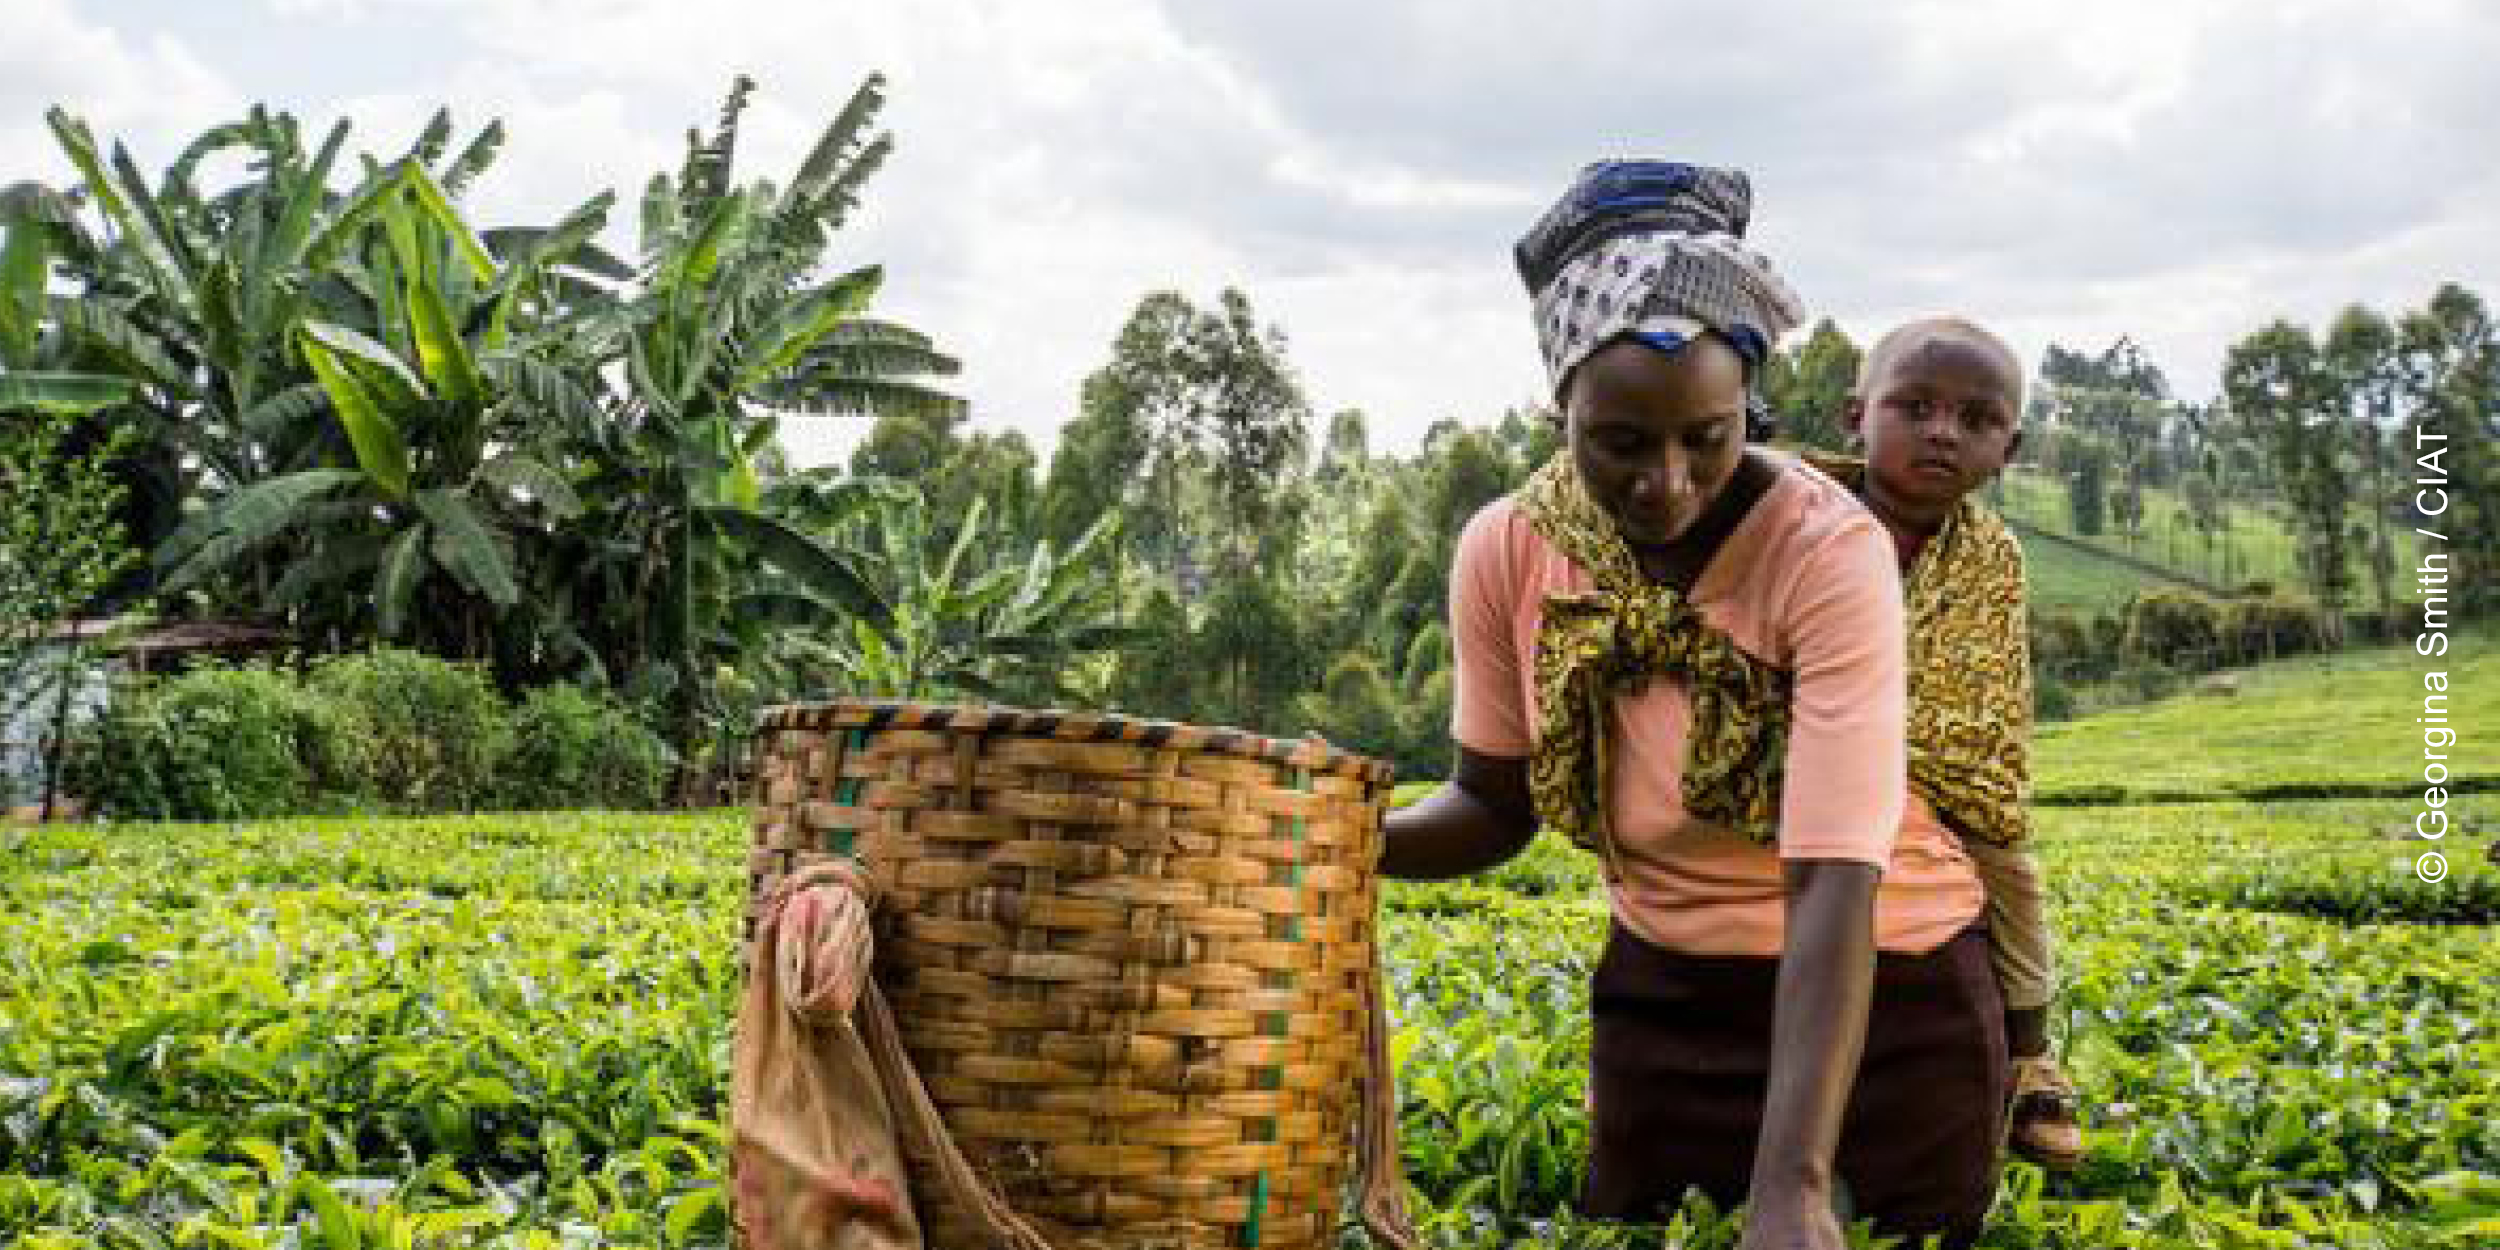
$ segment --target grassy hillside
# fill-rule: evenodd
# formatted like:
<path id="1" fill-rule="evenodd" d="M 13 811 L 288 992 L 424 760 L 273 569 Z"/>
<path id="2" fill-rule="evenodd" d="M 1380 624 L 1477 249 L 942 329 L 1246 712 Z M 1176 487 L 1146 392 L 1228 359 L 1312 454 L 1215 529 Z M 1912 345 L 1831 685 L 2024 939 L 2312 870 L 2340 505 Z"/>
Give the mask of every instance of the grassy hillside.
<path id="1" fill-rule="evenodd" d="M 2140 570 L 2118 560 L 2061 543 L 2020 535 L 2024 549 L 2030 606 L 2035 613 L 2061 613 L 2087 620 L 2098 615 L 2117 616 L 2128 600 L 2149 581 Z"/>
<path id="2" fill-rule="evenodd" d="M 2444 660 L 2424 659 L 2406 645 L 2279 661 L 2235 674 L 2236 695 L 2190 694 L 2039 728 L 2037 783 L 2043 800 L 2166 798 L 2419 792 L 2424 761 L 2421 728 L 2425 671 L 2445 671 L 2450 683 L 2449 713 L 2464 739 L 2448 761 L 2451 771 L 2500 785 L 2500 760 L 2487 739 L 2500 718 L 2500 634 L 2489 632 L 2451 637 L 2452 651 Z"/>

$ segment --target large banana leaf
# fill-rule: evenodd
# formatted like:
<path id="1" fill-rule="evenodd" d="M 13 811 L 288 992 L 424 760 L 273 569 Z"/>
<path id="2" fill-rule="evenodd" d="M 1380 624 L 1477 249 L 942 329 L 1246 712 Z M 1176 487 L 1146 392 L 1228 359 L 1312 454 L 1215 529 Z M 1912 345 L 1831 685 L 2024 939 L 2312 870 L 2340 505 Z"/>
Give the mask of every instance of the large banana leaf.
<path id="1" fill-rule="evenodd" d="M 737 377 L 742 388 L 785 372 L 845 321 L 866 308 L 882 282 L 882 269 L 869 265 L 842 275 L 784 307 L 747 345 L 746 360 Z"/>
<path id="2" fill-rule="evenodd" d="M 460 334 L 441 289 L 433 282 L 421 280 L 411 271 L 404 288 L 404 302 L 409 313 L 411 337 L 417 349 L 420 370 L 431 385 L 432 392 L 450 402 L 456 412 L 476 413 L 486 402 L 487 389 L 474 357 Z M 475 431 L 464 431 L 461 441 L 466 442 Z"/>
<path id="3" fill-rule="evenodd" d="M 818 539 L 768 515 L 728 507 L 710 506 L 699 510 L 703 520 L 797 581 L 803 588 L 872 622 L 884 622 L 893 610 L 876 588 L 856 570 L 851 561 Z"/>
<path id="4" fill-rule="evenodd" d="M 432 551 L 436 559 L 475 593 L 481 594 L 500 607 L 509 607 L 518 600 L 520 592 L 510 560 L 462 492 L 451 488 L 420 491 L 414 501 L 433 529 Z"/>
<path id="5" fill-rule="evenodd" d="M 898 377 L 916 375 L 952 375 L 959 372 L 960 364 L 955 358 L 936 349 L 927 336 L 908 328 L 857 316 L 846 321 L 818 341 L 793 367 L 801 374 L 814 377 Z"/>
<path id="6" fill-rule="evenodd" d="M 571 520 L 583 515 L 583 504 L 572 483 L 553 467 L 534 457 L 516 451 L 505 451 L 488 460 L 480 466 L 480 478 L 510 494 L 538 503 L 559 519 Z"/>
<path id="7" fill-rule="evenodd" d="M 378 625 L 383 636 L 403 637 L 409 611 L 426 566 L 424 547 L 425 529 L 420 526 L 409 526 L 393 538 L 377 570 L 374 594 Z"/>
<path id="8" fill-rule="evenodd" d="M 65 334 L 74 341 L 103 353 L 121 372 L 144 385 L 155 387 L 176 395 L 189 395 L 194 389 L 190 376 L 162 347 L 156 337 L 135 326 L 115 307 L 100 301 L 53 296 L 48 305 L 49 315 Z"/>
<path id="9" fill-rule="evenodd" d="M 6 229 L 5 242 L 0 242 L 0 367 L 31 368 L 41 334 L 40 315 L 46 303 L 45 288 L 52 267 L 41 226 L 22 217 L 0 214 L 0 226 Z"/>
<path id="10" fill-rule="evenodd" d="M 278 227 L 266 237 L 264 246 L 257 250 L 262 262 L 256 268 L 269 279 L 285 273 L 303 256 L 312 236 L 312 226 L 317 212 L 329 199 L 328 178 L 351 125 L 343 118 L 333 125 L 310 167 L 296 179 L 294 188 L 280 216 Z"/>
<path id="11" fill-rule="evenodd" d="M 434 229 L 438 230 L 453 245 L 453 257 L 464 265 L 469 278 L 476 284 L 488 283 L 495 274 L 494 261 L 487 249 L 450 202 L 443 189 L 421 165 L 403 167 L 401 179 L 411 203 Z"/>
<path id="12" fill-rule="evenodd" d="M 580 379 L 542 358 L 522 354 L 488 353 L 480 362 L 483 372 L 507 402 L 523 403 L 552 421 L 552 428 L 570 438 L 595 441 L 608 423 L 606 413 Z"/>
<path id="13" fill-rule="evenodd" d="M 473 179 L 481 174 L 490 166 L 505 140 L 506 132 L 500 119 L 489 122 L 460 153 L 444 166 L 440 179 L 441 188 L 449 196 L 456 197 L 462 194 Z"/>
<path id="14" fill-rule="evenodd" d="M 183 589 L 302 520 L 308 506 L 329 493 L 360 483 L 364 476 L 351 470 L 315 469 L 274 477 L 241 488 L 185 523 L 158 549 L 158 563 L 170 573 L 165 588 L 170 591 Z"/>
<path id="15" fill-rule="evenodd" d="M 370 373 L 361 373 L 347 362 L 352 358 L 368 358 L 365 353 L 333 348 L 332 343 L 347 343 L 354 332 L 315 324 L 307 324 L 303 350 L 348 435 L 360 466 L 391 499 L 407 499 L 411 487 L 408 450 L 387 404 L 365 385 Z M 369 340 L 363 343 L 396 365 L 396 358 Z"/>

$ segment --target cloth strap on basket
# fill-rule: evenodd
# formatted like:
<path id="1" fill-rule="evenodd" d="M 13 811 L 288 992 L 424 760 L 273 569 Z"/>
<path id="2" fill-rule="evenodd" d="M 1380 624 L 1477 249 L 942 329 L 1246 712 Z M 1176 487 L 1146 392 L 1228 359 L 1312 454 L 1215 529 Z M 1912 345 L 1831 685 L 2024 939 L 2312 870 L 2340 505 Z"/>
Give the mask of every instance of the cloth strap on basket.
<path id="1" fill-rule="evenodd" d="M 970 1219 L 988 1250 L 1054 1250 L 980 1175 L 956 1144 L 909 1058 L 891 1010 L 871 974 L 876 886 L 856 860 L 813 856 L 775 885 L 762 908 L 750 964 L 750 986 L 739 1021 L 733 1075 L 731 1132 L 736 1222 L 749 1247 L 823 1246 L 850 1221 L 869 1220 L 897 1235 L 881 1245 L 923 1246 L 908 1197 L 867 1174 L 876 1158 L 899 1159 L 901 1147 L 930 1164 L 946 1203 Z M 1385 1009 L 1375 956 L 1369 991 L 1369 1064 L 1358 1121 L 1357 1212 L 1374 1237 L 1399 1250 L 1421 1250 L 1405 1207 Z M 793 1146 L 787 1126 L 790 1078 L 772 1075 L 808 1065 L 778 1051 L 840 1052 L 848 1048 L 873 1074 L 875 1088 L 799 1098 L 797 1110 L 820 1120 L 809 1128 L 836 1143 Z M 827 1168 L 807 1162 L 809 1154 L 849 1157 L 869 1167 Z M 805 1177 L 811 1184 L 774 1187 L 763 1174 L 777 1171 Z M 790 1237 L 794 1229 L 819 1236 Z"/>

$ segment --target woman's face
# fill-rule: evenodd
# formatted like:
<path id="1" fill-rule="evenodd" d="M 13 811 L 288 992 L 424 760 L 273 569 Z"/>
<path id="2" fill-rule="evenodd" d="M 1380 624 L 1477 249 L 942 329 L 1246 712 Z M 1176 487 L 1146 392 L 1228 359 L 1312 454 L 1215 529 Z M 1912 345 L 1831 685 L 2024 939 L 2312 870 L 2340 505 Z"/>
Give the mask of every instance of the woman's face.
<path id="1" fill-rule="evenodd" d="M 1740 460 L 1745 440 L 1745 381 L 1741 357 L 1723 341 L 1705 335 L 1670 354 L 1631 340 L 1614 343 L 1593 354 L 1573 372 L 1565 393 L 1566 436 L 1578 470 L 1596 502 L 1610 516 L 1627 542 L 1640 545 L 1663 544 L 1683 534 L 1725 487 Z"/>

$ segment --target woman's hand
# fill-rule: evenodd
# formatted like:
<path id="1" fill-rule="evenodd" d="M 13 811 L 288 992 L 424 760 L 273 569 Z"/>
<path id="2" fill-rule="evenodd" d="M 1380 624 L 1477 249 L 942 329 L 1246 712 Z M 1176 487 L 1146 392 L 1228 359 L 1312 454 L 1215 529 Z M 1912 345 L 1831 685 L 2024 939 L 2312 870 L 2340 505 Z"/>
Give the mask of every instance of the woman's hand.
<path id="1" fill-rule="evenodd" d="M 1838 860 L 1795 860 L 1784 865 L 1788 891 L 1784 946 L 1778 972 L 1769 1081 L 1750 1188 L 1756 1223 L 1750 1224 L 1742 1250 L 1840 1250 L 1843 1244 L 1830 1205 L 1834 1158 L 1860 1057 L 1871 1002 L 1874 966 L 1873 917 L 1877 871 L 1872 865 Z"/>
<path id="2" fill-rule="evenodd" d="M 1845 1250 L 1846 1239 L 1826 1193 L 1804 1188 L 1771 1195 L 1757 1194 L 1750 1200 L 1744 1234 L 1737 1250 Z"/>

